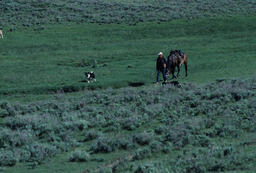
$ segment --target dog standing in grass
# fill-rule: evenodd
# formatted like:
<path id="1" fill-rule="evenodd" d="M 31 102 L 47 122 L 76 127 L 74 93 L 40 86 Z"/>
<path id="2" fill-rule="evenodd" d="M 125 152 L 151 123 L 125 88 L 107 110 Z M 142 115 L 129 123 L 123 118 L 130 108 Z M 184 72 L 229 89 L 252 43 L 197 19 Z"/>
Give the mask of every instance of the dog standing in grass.
<path id="1" fill-rule="evenodd" d="M 93 71 L 89 72 L 85 72 L 85 76 L 88 83 L 90 83 L 92 81 L 96 82 L 96 77 Z"/>
<path id="2" fill-rule="evenodd" d="M 0 38 L 4 39 L 3 38 L 3 32 L 4 31 L 0 30 Z"/>

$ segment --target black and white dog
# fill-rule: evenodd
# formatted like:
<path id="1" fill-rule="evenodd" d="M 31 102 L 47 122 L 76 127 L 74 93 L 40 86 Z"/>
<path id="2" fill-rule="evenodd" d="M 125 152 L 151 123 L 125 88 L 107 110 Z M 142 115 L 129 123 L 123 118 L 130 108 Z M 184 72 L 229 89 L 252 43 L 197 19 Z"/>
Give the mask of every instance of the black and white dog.
<path id="1" fill-rule="evenodd" d="M 94 72 L 92 71 L 90 72 L 85 72 L 85 76 L 88 83 L 89 83 L 93 80 L 95 82 L 96 82 L 96 78 Z"/>

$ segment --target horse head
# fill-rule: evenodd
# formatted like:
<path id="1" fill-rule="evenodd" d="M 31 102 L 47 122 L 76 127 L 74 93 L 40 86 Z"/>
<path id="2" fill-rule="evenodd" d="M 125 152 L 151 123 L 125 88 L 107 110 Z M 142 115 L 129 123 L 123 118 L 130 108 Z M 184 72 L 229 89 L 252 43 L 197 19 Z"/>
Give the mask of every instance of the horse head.
<path id="1" fill-rule="evenodd" d="M 174 54 L 176 52 L 172 50 L 170 51 L 170 55 Z"/>

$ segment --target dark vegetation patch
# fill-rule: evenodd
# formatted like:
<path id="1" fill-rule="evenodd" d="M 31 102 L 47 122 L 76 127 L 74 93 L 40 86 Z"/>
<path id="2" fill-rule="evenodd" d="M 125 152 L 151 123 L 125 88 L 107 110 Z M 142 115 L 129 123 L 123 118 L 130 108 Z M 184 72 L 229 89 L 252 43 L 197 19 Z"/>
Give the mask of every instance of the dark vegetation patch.
<path id="1" fill-rule="evenodd" d="M 134 87 L 139 87 L 145 85 L 145 83 L 143 82 L 131 82 L 130 81 L 129 86 Z"/>
<path id="2" fill-rule="evenodd" d="M 84 83 L 88 83 L 88 80 L 81 80 L 80 82 Z"/>
<path id="3" fill-rule="evenodd" d="M 175 81 L 166 81 L 168 82 L 163 82 L 162 85 L 170 85 L 180 88 L 183 86 L 179 83 L 181 82 Z"/>

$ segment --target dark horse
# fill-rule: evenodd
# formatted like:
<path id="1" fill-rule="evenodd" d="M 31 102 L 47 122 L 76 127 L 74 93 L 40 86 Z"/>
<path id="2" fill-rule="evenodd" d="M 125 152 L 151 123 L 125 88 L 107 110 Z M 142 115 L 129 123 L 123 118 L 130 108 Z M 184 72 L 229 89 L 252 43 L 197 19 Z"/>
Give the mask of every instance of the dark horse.
<path id="1" fill-rule="evenodd" d="M 171 50 L 170 53 L 170 54 L 167 59 L 167 67 L 168 73 L 172 73 L 172 79 L 175 78 L 177 78 L 179 75 L 181 65 L 184 64 L 185 68 L 186 76 L 187 78 L 187 55 L 180 50 L 174 50 L 176 51 Z M 177 77 L 175 76 L 174 72 L 176 67 L 178 68 Z"/>

